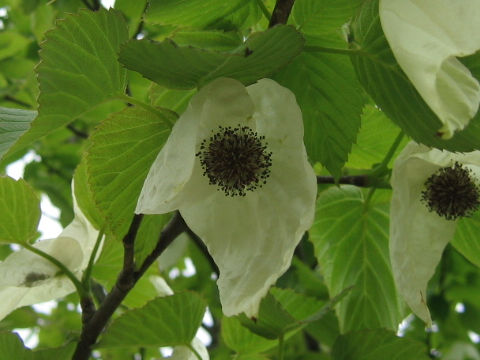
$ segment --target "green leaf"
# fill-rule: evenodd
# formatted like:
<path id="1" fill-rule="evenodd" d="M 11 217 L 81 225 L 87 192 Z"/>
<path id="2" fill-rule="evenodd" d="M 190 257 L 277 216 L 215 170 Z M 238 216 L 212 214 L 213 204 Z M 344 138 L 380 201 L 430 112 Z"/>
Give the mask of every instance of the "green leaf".
<path id="1" fill-rule="evenodd" d="M 390 267 L 388 247 L 388 211 L 389 201 L 375 202 L 375 197 L 366 205 L 362 192 L 358 188 L 351 186 L 344 186 L 340 188 L 333 187 L 321 193 L 317 203 L 316 220 L 310 232 L 310 239 L 314 245 L 319 264 L 322 264 L 322 271 L 325 278 L 325 282 L 331 294 L 337 294 L 345 288 L 354 285 L 353 289 L 336 308 L 341 330 L 345 332 L 355 329 L 382 327 L 396 330 L 398 323 L 403 319 Z"/>
<path id="2" fill-rule="evenodd" d="M 94 227 L 97 229 L 103 229 L 103 218 L 101 214 L 96 206 L 93 198 L 93 194 L 88 183 L 88 177 L 85 156 L 76 168 L 74 176 L 74 194 L 78 204 L 83 213 Z"/>
<path id="3" fill-rule="evenodd" d="M 238 33 L 234 32 L 212 31 L 184 31 L 176 32 L 172 38 L 175 43 L 180 46 L 192 46 L 200 48 L 227 52 L 238 47 L 242 44 L 242 38 Z"/>
<path id="4" fill-rule="evenodd" d="M 4 155 L 13 145 L 29 128 L 31 123 L 37 115 L 37 111 L 33 111 L 18 109 L 13 109 L 0 107 L 0 159 L 2 159 Z"/>
<path id="5" fill-rule="evenodd" d="M 428 351 L 425 345 L 419 342 L 404 338 L 399 338 L 392 332 L 380 329 L 374 330 L 365 330 L 354 332 L 339 336 L 333 347 L 332 354 L 333 360 L 383 360 L 387 359 L 392 360 L 429 360 Z"/>
<path id="6" fill-rule="evenodd" d="M 326 54 L 315 52 L 304 52 L 274 77 L 277 81 L 294 92 L 302 110 L 305 127 L 305 134 L 304 139 L 309 157 L 313 162 L 319 161 L 336 177 L 341 176 L 341 169 L 346 161 L 360 125 L 360 118 L 365 98 L 360 85 L 357 81 L 351 65 L 346 57 L 342 55 Z"/>
<path id="7" fill-rule="evenodd" d="M 242 354 L 250 354 L 263 352 L 277 346 L 278 341 L 274 340 L 269 340 L 252 332 L 245 328 L 237 318 L 233 317 L 229 318 L 225 316 L 222 320 L 222 325 L 221 329 L 222 339 L 225 341 L 226 345 L 237 353 Z"/>
<path id="8" fill-rule="evenodd" d="M 17 32 L 15 31 L 6 31 L 2 29 L 2 32 L 0 32 L 0 60 L 10 57 L 21 51 L 22 51 L 26 48 L 29 40 Z"/>
<path id="9" fill-rule="evenodd" d="M 126 72 L 117 61 L 117 53 L 120 46 L 128 37 L 126 25 L 122 14 L 112 9 L 108 11 L 103 9 L 97 12 L 83 11 L 75 15 L 68 15 L 64 21 L 58 22 L 56 28 L 47 33 L 41 52 L 41 62 L 37 68 L 40 91 L 38 116 L 32 124 L 32 128 L 19 140 L 15 147 L 24 147 L 34 140 L 60 127 L 64 126 L 87 111 L 120 93 L 125 90 Z"/>
<path id="10" fill-rule="evenodd" d="M 86 160 L 88 180 L 96 205 L 107 223 L 106 233 L 121 239 L 127 231 L 134 213 L 137 200 L 150 167 L 167 138 L 170 130 L 170 123 L 174 121 L 173 115 L 168 111 L 160 111 L 154 113 L 135 107 L 130 107 L 113 115 L 104 121 L 90 137 L 90 146 L 87 153 Z"/>
<path id="11" fill-rule="evenodd" d="M 56 348 L 52 348 L 39 350 L 33 352 L 33 360 L 43 360 L 60 359 L 58 360 L 65 359 L 69 359 L 72 357 L 76 347 L 76 343 L 72 342 L 64 346 Z"/>
<path id="12" fill-rule="evenodd" d="M 302 32 L 305 36 L 307 45 L 341 48 L 347 47 L 342 28 L 348 22 L 362 2 L 362 0 L 337 0 L 333 2 L 328 0 L 296 0 L 290 18 L 290 19 Z"/>
<path id="13" fill-rule="evenodd" d="M 207 1 L 201 0 L 188 0 L 184 1 L 172 0 L 158 0 L 151 1 L 146 16 L 146 20 L 153 23 L 164 25 L 173 25 L 179 27 L 204 28 L 214 24 L 214 23 L 231 14 L 241 7 L 245 0 L 231 0 L 227 1 L 221 0 L 211 0 Z"/>
<path id="14" fill-rule="evenodd" d="M 121 50 L 119 60 L 129 69 L 139 72 L 145 77 L 165 87 L 175 89 L 191 89 L 202 85 L 219 77 L 229 77 L 234 78 L 247 85 L 252 83 L 261 78 L 266 77 L 287 64 L 302 51 L 303 43 L 303 38 L 293 27 L 280 25 L 263 32 L 255 33 L 234 53 L 223 53 L 210 50 L 188 47 L 178 47 L 171 39 L 158 43 L 147 40 L 130 40 Z"/>
<path id="15" fill-rule="evenodd" d="M 480 212 L 478 211 L 471 217 L 459 219 L 456 229 L 455 235 L 451 243 L 458 251 L 470 261 L 477 266 L 480 267 L 480 238 L 478 235 L 478 230 L 480 227 Z"/>
<path id="16" fill-rule="evenodd" d="M 324 303 L 310 297 L 297 293 L 290 289 L 272 288 L 267 296 L 261 301 L 258 318 L 253 320 L 241 314 L 238 318 L 244 325 L 254 333 L 269 339 L 275 339 L 290 332 L 298 330 L 311 322 L 319 320 L 327 313 L 336 302 L 344 296 L 344 293 L 325 305 Z"/>
<path id="17" fill-rule="evenodd" d="M 24 347 L 23 342 L 18 335 L 14 333 L 4 332 L 0 332 L 0 359 L 30 360 L 32 360 L 32 354 L 29 349 Z"/>
<path id="18" fill-rule="evenodd" d="M 152 252 L 160 238 L 161 231 L 171 218 L 171 213 L 166 214 L 148 215 L 144 215 L 141 225 L 138 231 L 137 236 L 135 240 L 135 260 L 136 264 L 142 264 L 146 257 Z"/>
<path id="19" fill-rule="evenodd" d="M 401 130 L 379 109 L 369 104 L 364 107 L 361 119 L 361 127 L 357 137 L 357 142 L 352 146 L 352 150 L 349 156 L 346 166 L 350 168 L 363 169 L 369 169 L 375 164 L 381 163 L 390 148 Z M 396 150 L 395 154 L 390 161 L 390 166 L 404 146 L 409 140 L 405 137 L 400 145 Z"/>
<path id="20" fill-rule="evenodd" d="M 201 323 L 206 307 L 205 303 L 199 296 L 192 292 L 183 292 L 172 295 L 155 299 L 148 303 L 142 308 L 128 311 L 113 321 L 98 345 L 99 348 L 110 347 L 127 347 L 131 346 L 142 347 L 154 346 L 157 347 L 166 346 L 189 345 L 196 333 Z"/>
<path id="21" fill-rule="evenodd" d="M 480 113 L 479 111 L 464 130 L 456 133 L 452 139 L 444 140 L 437 135 L 437 131 L 442 125 L 438 118 L 424 101 L 398 65 L 383 33 L 378 13 L 378 0 L 364 2 L 362 9 L 352 23 L 351 29 L 352 31 L 351 48 L 358 51 L 351 59 L 359 80 L 380 108 L 415 141 L 434 147 L 451 151 L 471 151 L 477 148 L 480 141 Z"/>
<path id="22" fill-rule="evenodd" d="M 183 113 L 186 108 L 191 97 L 195 94 L 196 90 L 176 90 L 168 89 L 157 84 L 153 83 L 149 91 L 149 96 L 150 100 L 153 105 L 170 109 L 178 113 L 179 114 Z"/>
<path id="23" fill-rule="evenodd" d="M 41 216 L 40 203 L 39 199 L 31 187 L 22 178 L 17 181 L 9 177 L 0 176 L 0 214 L 2 214 L 0 221 L 0 243 L 29 243 L 36 239 L 37 233 L 37 227 Z"/>
<path id="24" fill-rule="evenodd" d="M 284 335 L 289 326 L 296 323 L 296 319 L 285 310 L 280 303 L 270 293 L 262 299 L 259 311 L 258 318 L 252 320 L 242 314 L 237 317 L 241 322 L 242 324 L 253 332 L 268 339 L 276 339 Z"/>

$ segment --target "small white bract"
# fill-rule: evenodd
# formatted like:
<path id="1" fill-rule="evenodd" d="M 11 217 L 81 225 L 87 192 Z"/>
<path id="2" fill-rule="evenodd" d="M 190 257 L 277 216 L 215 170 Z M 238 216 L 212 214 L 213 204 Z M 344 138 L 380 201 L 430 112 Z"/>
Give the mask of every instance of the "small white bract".
<path id="1" fill-rule="evenodd" d="M 228 317 L 244 312 L 249 316 L 257 315 L 260 301 L 270 287 L 289 266 L 295 247 L 313 222 L 317 187 L 315 174 L 308 161 L 303 141 L 303 125 L 301 112 L 291 91 L 268 79 L 263 79 L 248 87 L 233 79 L 220 78 L 203 87 L 191 100 L 187 109 L 177 121 L 169 138 L 150 169 L 137 204 L 136 213 L 159 214 L 178 209 L 188 225 L 204 242 L 220 270 L 218 284 L 223 311 Z"/>
<path id="2" fill-rule="evenodd" d="M 442 0 L 380 0 L 379 14 L 383 30 L 397 61 L 424 100 L 438 117 L 443 125 L 438 131 L 444 139 L 451 138 L 455 131 L 462 130 L 476 114 L 480 103 L 480 84 L 457 58 L 473 54 L 480 49 L 480 21 L 480 0 L 464 0 L 460 1 Z"/>
<path id="3" fill-rule="evenodd" d="M 2 300 L 0 306 L 0 319 L 2 319 L 12 311 L 20 307 L 55 299 L 65 296 L 74 291 L 75 287 L 65 275 L 61 274 L 59 268 L 42 257 L 25 249 L 22 249 L 9 255 L 0 265 L 0 296 Z M 62 232 L 57 238 L 38 241 L 33 246 L 54 257 L 60 261 L 79 278 L 82 274 L 87 265 L 99 232 L 93 227 L 81 211 L 74 197 L 74 219 Z"/>
<path id="4" fill-rule="evenodd" d="M 411 142 L 404 149 L 394 163 L 391 181 L 393 192 L 390 213 L 390 255 L 393 273 L 398 290 L 414 313 L 431 327 L 431 317 L 426 303 L 427 299 L 426 292 L 428 282 L 433 275 L 445 247 L 454 235 L 458 217 L 469 215 L 478 205 L 478 181 L 480 177 L 480 151 L 461 154 L 433 149 Z"/>

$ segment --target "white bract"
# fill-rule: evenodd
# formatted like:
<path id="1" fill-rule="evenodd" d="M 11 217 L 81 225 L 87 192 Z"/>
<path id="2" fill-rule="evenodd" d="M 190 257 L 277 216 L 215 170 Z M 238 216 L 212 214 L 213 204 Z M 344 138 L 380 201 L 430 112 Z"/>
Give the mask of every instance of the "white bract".
<path id="1" fill-rule="evenodd" d="M 468 172 L 470 177 L 476 181 L 480 178 L 480 151 L 462 154 L 433 149 L 411 142 L 404 149 L 394 163 L 391 181 L 393 192 L 390 213 L 390 255 L 393 273 L 397 288 L 413 312 L 429 326 L 431 325 L 431 318 L 426 302 L 427 298 L 426 291 L 428 282 L 433 275 L 436 267 L 440 260 L 443 251 L 448 242 L 453 238 L 457 221 L 453 219 L 449 220 L 428 209 L 426 200 L 422 200 L 422 192 L 426 191 L 425 184 L 432 175 L 439 173 L 440 169 L 455 168 L 456 163 Z"/>
<path id="2" fill-rule="evenodd" d="M 65 296 L 74 291 L 75 287 L 69 279 L 60 272 L 59 268 L 42 257 L 25 249 L 22 249 L 9 255 L 0 265 L 0 296 L 2 300 L 0 304 L 0 319 L 2 319 L 12 311 L 17 308 L 58 298 Z M 82 274 L 87 265 L 99 232 L 93 227 L 81 211 L 74 197 L 74 219 L 62 232 L 57 238 L 38 241 L 33 246 L 54 257 L 60 261 L 79 278 Z"/>
<path id="3" fill-rule="evenodd" d="M 233 79 L 220 78 L 202 88 L 191 100 L 187 109 L 177 121 L 169 138 L 150 169 L 137 204 L 136 213 L 159 214 L 178 209 L 188 225 L 204 242 L 220 270 L 218 284 L 223 311 L 228 317 L 243 312 L 250 316 L 257 315 L 260 301 L 270 287 L 289 266 L 296 246 L 313 221 L 316 193 L 316 177 L 308 161 L 303 141 L 303 125 L 301 112 L 292 92 L 269 79 L 263 79 L 248 87 Z"/>
<path id="4" fill-rule="evenodd" d="M 437 131 L 446 139 L 452 137 L 455 131 L 463 129 L 476 114 L 480 103 L 480 86 L 478 80 L 473 77 L 471 73 L 457 58 L 473 54 L 480 49 L 480 4 L 480 0 L 380 0 L 379 14 L 383 30 L 398 63 L 424 100 L 444 125 Z"/>

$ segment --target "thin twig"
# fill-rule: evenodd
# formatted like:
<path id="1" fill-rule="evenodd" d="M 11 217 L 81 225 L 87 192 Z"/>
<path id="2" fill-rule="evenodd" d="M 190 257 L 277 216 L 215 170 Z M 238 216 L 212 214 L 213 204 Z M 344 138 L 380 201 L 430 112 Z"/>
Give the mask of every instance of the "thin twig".
<path id="1" fill-rule="evenodd" d="M 155 248 L 150 255 L 146 258 L 137 271 L 134 271 L 134 265 L 131 259 L 124 260 L 124 267 L 120 273 L 115 284 L 98 309 L 83 326 L 81 336 L 72 359 L 75 360 L 88 360 L 91 353 L 91 349 L 100 334 L 115 311 L 120 305 L 129 292 L 149 267 L 176 237 L 187 229 L 187 226 L 180 214 L 177 212 L 160 234 L 160 238 Z M 141 219 L 140 215 L 135 215 L 133 219 L 128 232 L 123 241 L 124 245 L 127 244 L 125 250 L 125 258 L 131 258 L 130 240 L 135 238 Z"/>
<path id="2" fill-rule="evenodd" d="M 278 24 L 286 24 L 291 11 L 295 0 L 277 0 L 276 4 L 273 11 L 272 15 L 270 19 L 269 27 L 272 27 Z"/>
<path id="3" fill-rule="evenodd" d="M 82 131 L 75 128 L 72 124 L 69 124 L 65 127 L 78 137 L 81 138 L 86 139 L 90 136 L 88 134 Z"/>
<path id="4" fill-rule="evenodd" d="M 207 247 L 205 245 L 201 239 L 189 228 L 187 228 L 186 232 L 206 258 L 209 262 L 212 269 L 218 277 L 219 275 L 219 270 L 217 265 L 212 257 L 208 251 Z"/>

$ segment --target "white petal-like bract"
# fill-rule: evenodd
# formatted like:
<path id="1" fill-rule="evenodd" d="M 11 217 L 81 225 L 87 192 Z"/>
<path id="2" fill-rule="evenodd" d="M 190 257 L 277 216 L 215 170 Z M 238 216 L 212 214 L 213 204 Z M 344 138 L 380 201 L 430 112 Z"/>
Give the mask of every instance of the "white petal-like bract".
<path id="1" fill-rule="evenodd" d="M 425 101 L 444 124 L 438 131 L 444 139 L 452 137 L 455 131 L 465 128 L 478 111 L 480 100 L 480 84 L 457 58 L 473 54 L 480 49 L 480 20 L 480 0 L 464 0 L 460 1 L 444 0 L 380 0 L 379 14 L 383 30 L 395 57 L 402 69 Z"/>
<path id="2" fill-rule="evenodd" d="M 74 287 L 70 280 L 54 265 L 42 257 L 25 249 L 22 249 L 9 255 L 0 265 L 0 296 L 2 300 L 0 306 L 0 320 L 17 308 L 54 299 L 65 296 L 74 291 Z M 98 232 L 89 222 L 79 208 L 74 198 L 74 210 L 75 216 L 73 220 L 62 232 L 57 238 L 38 241 L 33 246 L 54 257 L 60 261 L 78 277 L 80 277 L 87 265 L 98 235 Z"/>
<path id="3" fill-rule="evenodd" d="M 203 87 L 192 99 L 186 111 L 177 121 L 168 140 L 151 167 L 137 204 L 136 213 L 162 213 L 178 209 L 189 227 L 202 239 L 219 268 L 220 272 L 218 283 L 223 312 L 228 316 L 244 312 L 249 316 L 256 316 L 261 299 L 275 282 L 288 268 L 295 248 L 313 221 L 317 188 L 315 175 L 308 161 L 303 141 L 303 123 L 300 109 L 292 92 L 269 79 L 263 79 L 247 87 L 234 79 L 220 78 Z M 271 155 L 270 173 L 264 185 L 246 192 L 245 196 L 228 196 L 215 185 L 210 183 L 196 154 L 204 140 L 212 136 L 212 132 L 220 128 L 247 127 L 262 136 Z"/>
<path id="4" fill-rule="evenodd" d="M 390 255 L 395 282 L 398 290 L 413 312 L 429 326 L 431 325 L 431 317 L 426 303 L 427 299 L 426 292 L 428 282 L 433 275 L 442 255 L 444 248 L 453 237 L 456 226 L 456 220 L 447 220 L 434 212 L 429 211 L 421 199 L 425 181 L 440 168 L 451 167 L 457 162 L 469 169 L 476 175 L 480 174 L 480 151 L 463 154 L 433 149 L 411 142 L 404 149 L 395 161 L 392 174 L 391 181 L 393 192 L 390 213 Z"/>

